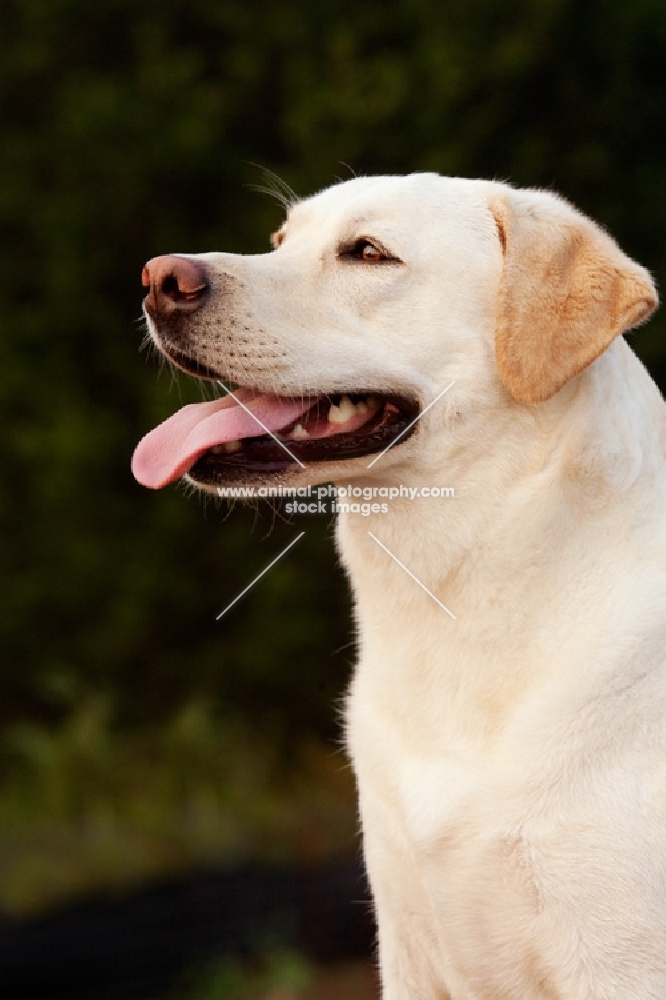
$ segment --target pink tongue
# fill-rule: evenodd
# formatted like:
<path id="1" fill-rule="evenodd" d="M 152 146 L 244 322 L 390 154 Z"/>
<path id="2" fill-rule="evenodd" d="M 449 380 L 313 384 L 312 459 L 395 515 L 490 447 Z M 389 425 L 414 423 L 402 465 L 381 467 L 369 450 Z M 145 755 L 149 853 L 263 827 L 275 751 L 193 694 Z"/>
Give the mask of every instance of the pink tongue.
<path id="1" fill-rule="evenodd" d="M 229 396 L 210 402 L 185 406 L 149 433 L 139 443 L 132 458 L 132 471 L 136 479 L 146 487 L 158 489 L 178 479 L 188 471 L 201 455 L 213 446 L 247 437 L 261 436 L 267 430 L 276 431 L 289 425 L 314 404 L 310 399 L 294 399 L 260 395 L 241 389 L 235 393 L 236 398 Z M 242 400 L 247 410 L 237 403 L 237 399 Z"/>

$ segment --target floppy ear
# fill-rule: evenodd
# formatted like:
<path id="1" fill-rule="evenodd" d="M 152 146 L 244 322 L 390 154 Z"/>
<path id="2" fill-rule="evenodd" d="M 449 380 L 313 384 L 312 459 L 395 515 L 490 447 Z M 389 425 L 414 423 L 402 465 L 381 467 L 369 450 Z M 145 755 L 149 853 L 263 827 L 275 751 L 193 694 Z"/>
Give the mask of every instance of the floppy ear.
<path id="1" fill-rule="evenodd" d="M 627 257 L 607 233 L 558 197 L 546 192 L 505 189 L 491 206 L 504 250 L 504 266 L 501 280 L 495 343 L 496 358 L 504 385 L 519 402 L 534 403 L 545 401 L 597 358 L 620 333 L 647 320 L 658 304 L 656 289 L 648 272 Z"/>

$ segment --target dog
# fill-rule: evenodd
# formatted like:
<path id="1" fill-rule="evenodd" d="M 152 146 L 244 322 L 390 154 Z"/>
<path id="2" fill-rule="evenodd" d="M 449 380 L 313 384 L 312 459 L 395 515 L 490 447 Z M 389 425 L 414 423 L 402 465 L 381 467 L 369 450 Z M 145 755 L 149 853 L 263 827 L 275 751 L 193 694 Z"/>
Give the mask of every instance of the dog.
<path id="1" fill-rule="evenodd" d="M 134 455 L 135 476 L 156 489 L 181 477 L 209 492 L 239 482 L 257 486 L 335 483 L 395 490 L 386 512 L 339 515 L 336 541 L 354 593 L 359 655 L 346 703 L 346 740 L 357 780 L 364 853 L 376 911 L 383 1000 L 645 1000 L 666 997 L 666 418 L 661 394 L 621 334 L 647 320 L 658 303 L 653 279 L 600 227 L 555 194 L 489 181 L 414 175 L 354 178 L 292 204 L 268 254 L 201 253 L 155 257 L 144 269 L 145 311 L 153 341 L 174 364 L 198 377 L 233 381 L 242 387 L 223 399 L 186 407 L 144 438 Z M 427 494 L 444 480 L 455 487 L 454 498 Z M 418 500 L 401 494 L 404 483 L 421 491 Z"/>

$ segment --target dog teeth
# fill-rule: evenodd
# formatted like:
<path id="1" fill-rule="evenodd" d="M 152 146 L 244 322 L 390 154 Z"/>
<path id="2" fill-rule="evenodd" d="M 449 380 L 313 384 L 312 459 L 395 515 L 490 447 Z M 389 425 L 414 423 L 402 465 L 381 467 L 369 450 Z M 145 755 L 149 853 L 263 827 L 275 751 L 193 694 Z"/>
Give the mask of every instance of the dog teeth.
<path id="1" fill-rule="evenodd" d="M 238 452 L 242 447 L 242 442 L 239 440 L 233 440 L 214 446 L 210 449 L 211 453 L 216 454 Z"/>
<path id="2" fill-rule="evenodd" d="M 334 424 L 342 424 L 347 422 L 356 414 L 365 415 L 371 407 L 375 405 L 376 400 L 371 396 L 366 400 L 361 400 L 355 404 L 351 400 L 348 395 L 344 395 L 338 405 L 331 404 L 328 415 L 328 421 Z"/>
<path id="3" fill-rule="evenodd" d="M 328 421 L 335 424 L 342 424 L 349 421 L 356 411 L 356 407 L 347 395 L 342 397 L 339 405 L 332 404 L 328 414 Z"/>
<path id="4" fill-rule="evenodd" d="M 308 438 L 309 434 L 307 430 L 299 423 L 293 429 L 290 435 L 291 439 L 299 439 Z"/>

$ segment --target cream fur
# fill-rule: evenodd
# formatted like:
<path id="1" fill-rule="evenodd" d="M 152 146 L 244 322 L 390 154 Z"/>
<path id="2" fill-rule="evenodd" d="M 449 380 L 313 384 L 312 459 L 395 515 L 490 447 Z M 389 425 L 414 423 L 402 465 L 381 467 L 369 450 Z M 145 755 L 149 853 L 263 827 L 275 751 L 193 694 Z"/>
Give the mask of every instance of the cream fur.
<path id="1" fill-rule="evenodd" d="M 224 254 L 204 255 L 226 292 L 192 328 L 201 356 L 240 382 L 285 393 L 375 388 L 416 394 L 424 407 L 453 379 L 456 385 L 422 417 L 416 435 L 391 450 L 368 471 L 364 459 L 295 472 L 290 481 L 455 486 L 455 499 L 392 502 L 389 513 L 340 518 L 338 546 L 355 594 L 359 658 L 347 701 L 347 742 L 358 782 L 365 855 L 377 911 L 383 1000 L 663 1000 L 666 996 L 666 434 L 664 402 L 620 333 L 647 316 L 657 302 L 650 275 L 623 255 L 611 238 L 557 197 L 489 182 L 416 175 L 351 180 L 292 207 L 275 253 L 245 258 Z M 357 236 L 380 239 L 404 264 L 377 268 L 336 261 L 335 246 Z M 370 530 L 457 616 L 455 622 L 372 540 Z"/>

